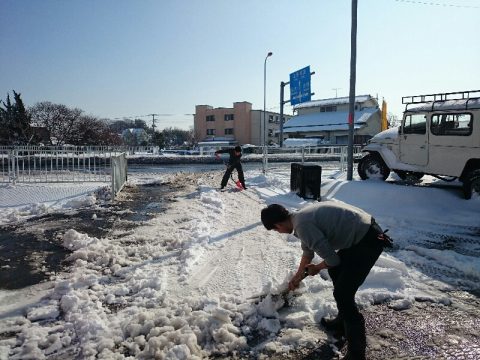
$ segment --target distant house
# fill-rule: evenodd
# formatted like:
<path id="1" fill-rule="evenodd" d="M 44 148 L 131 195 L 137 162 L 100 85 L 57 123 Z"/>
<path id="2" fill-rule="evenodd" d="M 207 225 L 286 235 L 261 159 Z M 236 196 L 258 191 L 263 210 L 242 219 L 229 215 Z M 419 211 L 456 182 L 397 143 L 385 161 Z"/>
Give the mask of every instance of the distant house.
<path id="1" fill-rule="evenodd" d="M 140 128 L 131 128 L 123 130 L 123 131 L 121 135 L 122 138 L 125 143 L 132 146 L 142 146 L 147 144 L 149 139 L 149 136 L 144 129 Z"/>
<path id="2" fill-rule="evenodd" d="M 341 97 L 337 98 L 316 100 L 300 104 L 293 108 L 298 114 L 291 118 L 284 126 L 283 130 L 284 138 L 314 138 L 321 139 L 324 143 L 333 144 L 348 144 L 348 127 L 349 97 Z M 354 144 L 362 144 L 379 132 L 381 131 L 381 111 L 378 103 L 376 99 L 369 95 L 363 95 L 355 97 L 354 125 Z"/>

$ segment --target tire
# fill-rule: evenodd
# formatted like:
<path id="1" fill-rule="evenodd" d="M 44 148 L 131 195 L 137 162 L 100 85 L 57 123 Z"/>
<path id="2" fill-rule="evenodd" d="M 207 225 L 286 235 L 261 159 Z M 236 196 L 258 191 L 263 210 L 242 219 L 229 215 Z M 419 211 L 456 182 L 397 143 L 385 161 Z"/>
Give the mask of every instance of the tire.
<path id="1" fill-rule="evenodd" d="M 480 195 L 480 169 L 476 169 L 471 171 L 465 176 L 464 182 L 463 180 L 463 187 L 465 198 L 466 199 L 471 199 L 473 193 L 476 193 L 479 197 Z"/>
<path id="2" fill-rule="evenodd" d="M 415 183 L 420 181 L 424 175 L 423 173 L 417 172 L 412 172 L 400 170 L 395 170 L 395 173 L 403 180 L 410 183 Z"/>
<path id="3" fill-rule="evenodd" d="M 380 156 L 371 153 L 366 155 L 359 161 L 358 168 L 358 174 L 362 180 L 371 179 L 379 179 L 386 180 L 390 174 L 390 170 L 383 161 Z"/>

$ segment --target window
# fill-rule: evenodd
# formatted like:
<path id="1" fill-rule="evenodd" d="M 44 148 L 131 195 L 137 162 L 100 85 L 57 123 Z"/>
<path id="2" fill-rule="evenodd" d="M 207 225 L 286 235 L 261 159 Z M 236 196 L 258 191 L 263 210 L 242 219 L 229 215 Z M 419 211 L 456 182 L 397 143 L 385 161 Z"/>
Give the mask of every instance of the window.
<path id="1" fill-rule="evenodd" d="M 209 121 L 215 121 L 215 115 L 207 115 L 206 118 L 207 123 Z"/>
<path id="2" fill-rule="evenodd" d="M 269 115 L 269 123 L 273 123 L 274 121 L 274 116 L 273 115 Z"/>
<path id="3" fill-rule="evenodd" d="M 234 119 L 234 114 L 225 114 L 224 116 L 224 120 L 227 121 L 233 121 Z"/>
<path id="4" fill-rule="evenodd" d="M 215 135 L 215 129 L 207 129 L 207 135 Z"/>
<path id="5" fill-rule="evenodd" d="M 426 132 L 426 115 L 424 114 L 411 114 L 413 115 L 408 115 L 405 117 L 404 124 L 403 133 L 406 134 L 425 134 Z"/>
<path id="6" fill-rule="evenodd" d="M 233 135 L 234 133 L 234 129 L 232 128 L 227 128 L 224 130 L 224 134 L 227 135 Z"/>
<path id="7" fill-rule="evenodd" d="M 275 123 L 279 123 L 279 117 L 278 114 L 275 118 Z"/>
<path id="8" fill-rule="evenodd" d="M 274 133 L 273 129 L 269 129 L 268 132 L 268 136 L 272 137 L 274 134 Z"/>
<path id="9" fill-rule="evenodd" d="M 471 135 L 472 131 L 473 115 L 466 113 L 461 114 L 438 114 L 432 115 L 431 122 L 431 132 L 433 135 L 444 136 L 466 136 Z"/>
<path id="10" fill-rule="evenodd" d="M 324 106 L 320 107 L 320 112 L 333 112 L 337 111 L 337 107 L 334 105 L 330 105 L 332 106 Z"/>

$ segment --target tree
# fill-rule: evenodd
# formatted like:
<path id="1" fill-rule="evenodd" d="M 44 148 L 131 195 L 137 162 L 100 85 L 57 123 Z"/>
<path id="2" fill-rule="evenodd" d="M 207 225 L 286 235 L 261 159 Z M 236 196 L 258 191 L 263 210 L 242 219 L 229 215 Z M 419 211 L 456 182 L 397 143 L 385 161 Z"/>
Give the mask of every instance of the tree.
<path id="1" fill-rule="evenodd" d="M 164 137 L 163 132 L 157 132 L 155 131 L 152 135 L 151 140 L 152 138 L 152 144 L 161 148 L 164 148 L 165 146 L 165 141 Z"/>
<path id="2" fill-rule="evenodd" d="M 12 145 L 29 144 L 33 139 L 33 135 L 31 127 L 31 117 L 26 110 L 21 98 L 21 94 L 13 91 L 14 97 L 14 102 L 12 105 L 9 94 L 7 94 L 6 102 L 1 101 L 4 105 L 0 104 L 0 143 L 8 145 Z"/>
<path id="3" fill-rule="evenodd" d="M 387 122 L 389 126 L 389 128 L 391 127 L 395 127 L 400 125 L 401 124 L 401 120 L 398 119 L 397 115 L 394 114 L 389 112 L 388 114 L 387 112 Z"/>
<path id="4" fill-rule="evenodd" d="M 145 121 L 140 119 L 135 119 L 134 122 L 134 128 L 138 128 L 146 130 L 148 129 L 148 127 Z"/>
<path id="5" fill-rule="evenodd" d="M 112 129 L 112 130 L 118 134 L 120 134 L 126 129 L 135 127 L 135 125 L 133 121 L 128 119 L 123 119 L 125 120 L 119 120 L 115 121 L 108 126 Z"/>
<path id="6" fill-rule="evenodd" d="M 189 147 L 192 142 L 192 131 L 188 130 L 181 130 L 183 129 L 169 127 L 162 130 L 163 135 L 164 139 L 164 143 L 166 148 L 177 147 Z"/>
<path id="7" fill-rule="evenodd" d="M 58 104 L 54 104 L 50 102 L 41 102 L 36 104 L 29 110 L 33 121 L 37 124 L 46 128 L 50 134 L 50 145 L 63 145 L 67 143 L 67 140 L 73 137 L 74 128 L 82 115 L 82 110 L 77 108 L 73 109 L 70 109 L 64 105 Z"/>
<path id="8" fill-rule="evenodd" d="M 93 116 L 86 116 L 82 115 L 75 123 L 70 138 L 66 139 L 69 144 L 76 145 L 116 145 L 121 144 L 121 140 L 118 134 L 111 130 L 109 126 L 103 121 Z"/>

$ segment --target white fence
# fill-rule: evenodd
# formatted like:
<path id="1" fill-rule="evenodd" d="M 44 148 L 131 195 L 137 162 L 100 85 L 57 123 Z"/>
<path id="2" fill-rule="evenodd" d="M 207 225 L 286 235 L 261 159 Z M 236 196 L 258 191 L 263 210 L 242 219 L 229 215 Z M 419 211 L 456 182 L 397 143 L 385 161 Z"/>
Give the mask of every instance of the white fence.
<path id="1" fill-rule="evenodd" d="M 91 148 L 84 148 L 60 149 L 36 147 L 16 147 L 13 149 L 0 149 L 0 182 L 8 182 L 12 183 L 19 182 L 107 182 L 111 181 L 112 173 L 112 157 L 121 154 L 117 151 L 108 151 Z"/>
<path id="2" fill-rule="evenodd" d="M 39 147 L 31 146 L 29 147 L 0 147 L 0 182 L 6 183 L 23 182 L 112 182 L 112 157 L 124 153 L 126 157 L 141 157 L 156 158 L 169 157 L 169 154 L 162 154 L 157 147 L 126 147 L 122 146 L 108 147 Z M 244 149 L 244 160 L 249 161 L 263 161 L 265 169 L 269 162 L 283 161 L 298 162 L 309 162 L 338 161 L 340 170 L 346 170 L 347 164 L 347 145 L 323 145 L 291 148 L 287 147 L 282 148 L 274 147 L 252 147 Z M 183 156 L 178 154 L 175 163 L 187 163 L 191 162 L 208 163 L 208 156 L 194 155 L 187 155 Z M 354 158 L 360 157 L 361 146 L 354 146 Z"/>

